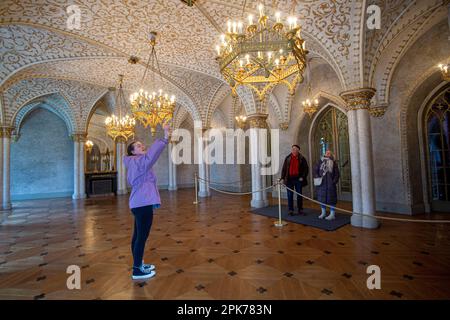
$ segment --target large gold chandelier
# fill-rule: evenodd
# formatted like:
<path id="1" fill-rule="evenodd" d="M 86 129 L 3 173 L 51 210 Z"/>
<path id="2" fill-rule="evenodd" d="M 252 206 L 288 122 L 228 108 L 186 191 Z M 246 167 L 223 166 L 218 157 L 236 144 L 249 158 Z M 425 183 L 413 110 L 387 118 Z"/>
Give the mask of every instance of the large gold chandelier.
<path id="1" fill-rule="evenodd" d="M 123 75 L 120 74 L 119 77 L 119 89 L 118 89 L 115 102 L 116 102 L 116 110 L 118 110 L 118 117 L 114 114 L 106 118 L 105 122 L 107 133 L 110 137 L 114 140 L 121 137 L 127 140 L 134 135 L 135 119 L 127 114 L 124 116 L 122 116 L 122 107 L 126 107 L 126 101 L 123 92 Z"/>
<path id="2" fill-rule="evenodd" d="M 144 127 L 150 127 L 152 135 L 153 137 L 155 134 L 157 125 L 163 125 L 169 122 L 173 116 L 175 105 L 175 96 L 170 96 L 161 89 L 156 92 L 155 91 L 149 92 L 142 88 L 138 91 L 130 95 L 131 109 L 134 117 L 141 122 Z M 162 83 L 164 83 L 159 66 L 155 48 L 157 32 L 150 32 L 150 38 L 151 50 L 149 58 L 142 80 L 142 85 L 143 85 L 150 64 L 154 74 L 155 64 Z M 154 77 L 151 85 L 155 85 Z"/>
<path id="3" fill-rule="evenodd" d="M 231 87 L 233 94 L 236 94 L 236 89 L 241 85 L 249 86 L 258 96 L 262 101 L 268 90 L 278 84 L 284 84 L 288 87 L 290 94 L 294 95 L 297 84 L 303 81 L 303 73 L 306 66 L 306 56 L 308 52 L 305 47 L 305 43 L 300 34 L 301 28 L 297 23 L 297 17 L 287 17 L 287 24 L 283 24 L 280 11 L 275 14 L 275 21 L 270 21 L 268 16 L 264 12 L 264 6 L 259 3 L 259 18 L 255 21 L 253 15 L 248 15 L 248 25 L 244 26 L 243 21 L 227 21 L 227 33 L 221 35 L 220 44 L 216 46 L 220 68 L 221 73 Z"/>

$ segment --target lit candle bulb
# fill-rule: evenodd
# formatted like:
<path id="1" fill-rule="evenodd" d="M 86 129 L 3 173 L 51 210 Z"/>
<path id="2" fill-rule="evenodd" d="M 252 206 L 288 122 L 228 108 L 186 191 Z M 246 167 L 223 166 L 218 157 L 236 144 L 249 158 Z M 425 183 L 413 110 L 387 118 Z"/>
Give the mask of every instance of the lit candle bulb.
<path id="1" fill-rule="evenodd" d="M 258 58 L 261 59 L 262 59 L 262 55 L 260 51 L 258 51 Z"/>
<path id="2" fill-rule="evenodd" d="M 260 17 L 263 17 L 264 15 L 264 8 L 263 4 L 259 4 L 258 6 Z"/>
<path id="3" fill-rule="evenodd" d="M 143 89 L 141 88 L 139 92 L 140 92 L 141 95 L 143 93 Z"/>
<path id="4" fill-rule="evenodd" d="M 306 48 L 306 44 L 305 40 L 302 44 L 302 48 L 305 52 Z"/>
<path id="5" fill-rule="evenodd" d="M 253 25 L 253 15 L 250 14 L 248 17 L 249 25 Z"/>
<path id="6" fill-rule="evenodd" d="M 268 62 L 270 62 L 272 56 L 272 52 L 268 52 L 267 56 L 268 54 Z"/>
<path id="7" fill-rule="evenodd" d="M 249 63 L 250 65 L 250 57 L 248 53 L 245 57 L 248 65 Z"/>
<path id="8" fill-rule="evenodd" d="M 228 29 L 228 33 L 231 33 L 232 30 L 231 29 L 232 25 L 230 20 L 228 20 L 227 23 Z"/>
<path id="9" fill-rule="evenodd" d="M 294 28 L 298 27 L 297 26 L 297 18 L 295 17 L 292 18 Z"/>
<path id="10" fill-rule="evenodd" d="M 220 47 L 218 44 L 216 47 L 217 53 L 220 57 Z"/>
<path id="11" fill-rule="evenodd" d="M 162 89 L 159 89 L 159 96 L 162 96 Z"/>
<path id="12" fill-rule="evenodd" d="M 168 100 L 168 96 L 167 92 L 164 96 L 164 99 L 167 100 Z"/>
<path id="13" fill-rule="evenodd" d="M 175 96 L 173 94 L 171 97 L 171 101 L 173 104 L 175 100 Z"/>
<path id="14" fill-rule="evenodd" d="M 276 12 L 275 14 L 277 24 L 278 23 L 282 22 L 281 21 L 281 12 Z"/>
<path id="15" fill-rule="evenodd" d="M 239 60 L 239 64 L 242 69 L 243 66 L 243 61 L 241 60 Z"/>
<path id="16" fill-rule="evenodd" d="M 226 45 L 225 36 L 225 34 L 221 34 L 221 41 L 223 45 Z"/>
<path id="17" fill-rule="evenodd" d="M 290 29 L 292 29 L 293 21 L 292 17 L 288 17 L 287 22 L 288 20 L 289 28 Z"/>
<path id="18" fill-rule="evenodd" d="M 237 24 L 234 20 L 233 25 L 233 33 L 237 33 Z"/>
<path id="19" fill-rule="evenodd" d="M 241 34 L 243 33 L 243 24 L 240 20 L 238 23 L 238 33 Z"/>
<path id="20" fill-rule="evenodd" d="M 276 67 L 278 68 L 279 66 L 279 61 L 280 63 L 279 59 L 276 59 L 275 62 Z"/>

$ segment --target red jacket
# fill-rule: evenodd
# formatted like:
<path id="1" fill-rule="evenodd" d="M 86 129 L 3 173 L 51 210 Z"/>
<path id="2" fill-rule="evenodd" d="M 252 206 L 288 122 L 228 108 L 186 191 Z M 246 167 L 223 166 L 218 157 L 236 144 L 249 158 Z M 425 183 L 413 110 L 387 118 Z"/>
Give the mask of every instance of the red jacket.
<path id="1" fill-rule="evenodd" d="M 309 172 L 309 167 L 307 162 L 305 158 L 300 154 L 298 155 L 299 161 L 299 169 L 298 167 L 299 178 L 303 178 L 302 185 L 303 186 L 307 186 L 308 184 L 307 179 Z M 285 158 L 284 163 L 282 168 L 281 179 L 282 179 L 286 181 L 289 179 L 290 175 L 289 176 L 289 171 L 292 154 L 290 154 Z"/>

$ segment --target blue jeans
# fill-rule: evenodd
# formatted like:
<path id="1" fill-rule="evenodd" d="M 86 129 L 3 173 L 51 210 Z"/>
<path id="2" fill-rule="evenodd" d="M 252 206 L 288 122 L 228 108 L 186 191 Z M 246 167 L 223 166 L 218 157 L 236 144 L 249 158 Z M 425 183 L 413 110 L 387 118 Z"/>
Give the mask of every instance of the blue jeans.
<path id="1" fill-rule="evenodd" d="M 297 178 L 293 179 L 288 179 L 286 186 L 294 190 L 298 193 L 302 194 L 302 182 Z M 293 201 L 294 195 L 293 191 L 287 190 L 288 202 L 289 211 L 294 211 Z M 298 210 L 302 210 L 303 208 L 303 199 L 301 196 L 297 195 L 297 206 Z"/>
<path id="2" fill-rule="evenodd" d="M 133 256 L 133 267 L 140 268 L 142 264 L 146 240 L 147 240 L 149 235 L 152 224 L 153 218 L 153 205 L 130 209 L 135 217 L 134 231 L 132 240 L 131 244 L 131 248 Z"/>

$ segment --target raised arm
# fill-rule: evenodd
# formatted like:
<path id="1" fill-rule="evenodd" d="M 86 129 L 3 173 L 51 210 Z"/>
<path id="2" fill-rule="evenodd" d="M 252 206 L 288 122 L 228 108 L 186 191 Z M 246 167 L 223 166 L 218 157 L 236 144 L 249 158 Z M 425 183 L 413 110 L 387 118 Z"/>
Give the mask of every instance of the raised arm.
<path id="1" fill-rule="evenodd" d="M 169 131 L 170 127 L 166 124 L 163 129 L 164 129 L 164 139 L 157 139 L 152 145 L 144 156 L 144 161 L 147 168 L 151 168 L 155 163 L 158 159 L 165 147 L 168 143 L 169 135 Z"/>
<path id="2" fill-rule="evenodd" d="M 143 157 L 143 161 L 145 165 L 147 168 L 151 168 L 155 163 L 158 159 L 165 147 L 168 143 L 168 139 L 164 138 L 165 139 L 157 139 L 151 146 Z"/>

